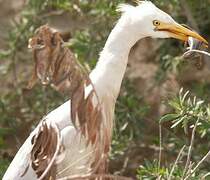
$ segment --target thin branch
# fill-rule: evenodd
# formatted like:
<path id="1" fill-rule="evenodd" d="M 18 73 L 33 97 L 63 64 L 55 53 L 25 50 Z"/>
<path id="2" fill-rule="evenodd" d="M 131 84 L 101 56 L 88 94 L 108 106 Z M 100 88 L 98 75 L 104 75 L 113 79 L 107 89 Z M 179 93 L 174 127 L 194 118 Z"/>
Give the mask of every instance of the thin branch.
<path id="1" fill-rule="evenodd" d="M 184 53 L 183 56 L 184 56 L 191 52 L 196 52 L 207 56 L 210 57 L 210 53 L 209 53 L 205 51 L 198 50 L 194 49 L 190 50 Z"/>
<path id="2" fill-rule="evenodd" d="M 190 161 L 190 162 L 187 173 L 185 174 L 189 174 L 191 172 L 192 168 L 193 167 L 195 163 L 194 163 Z"/>
<path id="3" fill-rule="evenodd" d="M 187 159 L 184 170 L 182 178 L 183 176 L 183 179 L 186 173 L 189 168 L 190 161 L 192 152 L 192 150 L 194 142 L 195 134 L 196 130 L 199 120 L 199 118 L 197 119 L 192 132 L 191 140 L 187 156 Z"/>
<path id="4" fill-rule="evenodd" d="M 16 88 L 17 88 L 19 83 L 18 82 L 17 70 L 16 61 L 16 52 L 13 52 L 11 66 L 12 67 L 13 79 L 14 80 L 13 83 L 15 87 Z"/>
<path id="5" fill-rule="evenodd" d="M 210 176 L 210 172 L 206 173 L 203 177 L 202 175 L 201 180 L 205 180 L 207 176 Z"/>
<path id="6" fill-rule="evenodd" d="M 199 167 L 210 155 L 210 149 L 207 154 L 200 160 L 196 166 L 184 179 L 185 180 L 187 180 Z"/>
<path id="7" fill-rule="evenodd" d="M 159 158 L 158 165 L 158 169 L 160 169 L 162 156 L 162 127 L 160 122 L 159 127 Z"/>
<path id="8" fill-rule="evenodd" d="M 121 171 L 120 169 L 120 174 L 123 174 L 125 171 L 128 165 L 129 157 L 126 157 L 124 160 L 124 161 Z"/>
<path id="9" fill-rule="evenodd" d="M 124 180 L 133 180 L 133 178 L 126 177 L 122 176 L 107 174 L 95 174 L 91 175 L 77 176 L 69 176 L 62 178 L 57 179 L 60 180 L 75 180 L 90 179 L 95 179 L 99 178 L 100 180 L 100 178 L 104 179 L 108 179 L 119 180 L 117 179 Z"/>
<path id="10" fill-rule="evenodd" d="M 171 178 L 175 169 L 176 165 L 177 165 L 182 154 L 186 146 L 185 144 L 181 149 L 179 153 L 173 166 L 170 172 L 170 174 L 168 178 L 168 180 L 171 180 Z"/>
<path id="11" fill-rule="evenodd" d="M 57 10 L 55 11 L 51 11 L 47 13 L 40 15 L 39 19 L 40 17 L 40 19 L 43 18 L 47 18 L 51 16 L 58 16 L 64 14 L 64 10 Z"/>

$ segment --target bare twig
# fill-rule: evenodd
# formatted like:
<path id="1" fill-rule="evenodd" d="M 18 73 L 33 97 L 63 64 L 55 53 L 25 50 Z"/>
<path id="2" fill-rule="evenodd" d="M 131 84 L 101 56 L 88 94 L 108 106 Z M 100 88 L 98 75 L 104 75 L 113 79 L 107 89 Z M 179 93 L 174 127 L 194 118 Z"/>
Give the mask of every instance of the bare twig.
<path id="1" fill-rule="evenodd" d="M 187 180 L 199 167 L 210 155 L 210 149 L 207 154 L 201 159 L 195 167 L 184 179 L 185 180 Z"/>
<path id="2" fill-rule="evenodd" d="M 122 176 L 107 174 L 93 174 L 93 175 L 77 176 L 71 176 L 57 179 L 60 180 L 75 180 L 90 179 L 96 179 L 98 178 L 107 179 L 120 180 L 118 179 L 123 180 L 133 180 L 133 178 L 126 177 Z"/>
<path id="3" fill-rule="evenodd" d="M 38 18 L 42 19 L 40 18 L 46 18 L 52 16 L 58 16 L 63 14 L 65 12 L 62 10 L 58 10 L 56 11 L 51 11 L 47 13 L 43 14 Z"/>
<path id="4" fill-rule="evenodd" d="M 184 53 L 183 56 L 184 56 L 191 52 L 196 52 L 207 56 L 210 57 L 210 53 L 209 53 L 205 51 L 198 50 L 194 49 L 190 50 Z"/>
<path id="5" fill-rule="evenodd" d="M 191 172 L 192 168 L 193 167 L 195 163 L 191 161 L 190 162 L 190 163 L 188 167 L 187 173 L 185 174 L 189 174 Z"/>
<path id="6" fill-rule="evenodd" d="M 14 52 L 12 56 L 12 60 L 11 64 L 13 76 L 13 80 L 15 80 L 13 82 L 16 89 L 18 86 L 18 78 L 17 73 L 16 58 L 16 52 Z"/>
<path id="7" fill-rule="evenodd" d="M 123 174 L 123 171 L 124 173 L 128 165 L 129 157 L 127 156 L 124 160 L 123 166 L 121 170 L 120 169 L 120 174 Z"/>
<path id="8" fill-rule="evenodd" d="M 196 130 L 199 120 L 199 118 L 198 118 L 194 126 L 192 133 L 191 140 L 187 156 L 187 159 L 184 170 L 182 178 L 183 177 L 184 178 L 186 173 L 189 168 L 190 161 L 192 152 L 192 150 L 194 142 L 195 134 Z"/>
<path id="9" fill-rule="evenodd" d="M 179 153 L 173 166 L 171 170 L 169 175 L 168 180 L 171 180 L 173 173 L 177 164 L 178 164 L 179 160 L 180 159 L 183 152 L 186 146 L 185 144 L 181 149 Z"/>
<path id="10" fill-rule="evenodd" d="M 159 159 L 158 164 L 158 168 L 159 170 L 161 165 L 162 151 L 162 127 L 160 122 L 159 125 Z"/>
<path id="11" fill-rule="evenodd" d="M 206 173 L 203 177 L 202 175 L 201 180 L 205 180 L 207 176 L 210 176 L 210 172 Z"/>

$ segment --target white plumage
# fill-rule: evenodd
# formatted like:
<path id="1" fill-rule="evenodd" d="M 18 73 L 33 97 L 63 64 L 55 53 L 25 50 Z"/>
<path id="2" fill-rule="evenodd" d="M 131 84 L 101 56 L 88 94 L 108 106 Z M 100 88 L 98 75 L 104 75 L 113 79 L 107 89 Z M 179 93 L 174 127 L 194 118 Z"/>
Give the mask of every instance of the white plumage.
<path id="1" fill-rule="evenodd" d="M 96 66 L 89 76 L 93 84 L 100 101 L 102 110 L 102 118 L 104 126 L 112 133 L 113 125 L 114 109 L 117 96 L 118 96 L 122 80 L 126 69 L 129 53 L 131 48 L 138 40 L 146 37 L 163 38 L 173 37 L 178 39 L 185 40 L 190 36 L 194 37 L 206 43 L 207 43 L 201 36 L 183 27 L 177 23 L 167 14 L 159 9 L 150 2 L 147 1 L 143 2 L 139 2 L 139 6 L 121 5 L 119 6 L 119 10 L 123 12 L 122 16 L 112 31 L 107 41 Z M 89 175 L 93 173 L 91 165 L 93 162 L 93 157 L 95 153 L 91 144 L 87 144 L 87 138 L 85 137 L 76 129 L 71 121 L 70 112 L 70 100 L 69 100 L 43 118 L 47 125 L 47 127 L 54 126 L 58 128 L 61 141 L 63 145 L 62 153 L 57 156 L 54 164 L 56 164 L 56 179 L 62 178 L 68 176 L 74 177 L 79 175 L 82 176 Z M 4 175 L 3 180 L 35 180 L 43 176 L 38 176 L 31 164 L 32 137 L 38 133 L 40 125 L 42 127 L 43 120 L 34 131 L 30 135 L 22 146 L 18 152 Z M 90 87 L 86 87 L 86 94 L 90 93 Z M 96 104 L 96 97 L 93 96 L 93 103 Z"/>

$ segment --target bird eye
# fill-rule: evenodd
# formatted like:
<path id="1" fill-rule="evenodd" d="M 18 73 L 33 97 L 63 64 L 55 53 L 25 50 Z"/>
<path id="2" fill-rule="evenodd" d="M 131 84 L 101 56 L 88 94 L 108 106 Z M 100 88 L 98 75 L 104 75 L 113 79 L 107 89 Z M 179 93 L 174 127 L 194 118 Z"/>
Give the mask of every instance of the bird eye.
<path id="1" fill-rule="evenodd" d="M 154 20 L 153 23 L 154 26 L 159 26 L 160 24 L 161 23 L 157 20 Z"/>

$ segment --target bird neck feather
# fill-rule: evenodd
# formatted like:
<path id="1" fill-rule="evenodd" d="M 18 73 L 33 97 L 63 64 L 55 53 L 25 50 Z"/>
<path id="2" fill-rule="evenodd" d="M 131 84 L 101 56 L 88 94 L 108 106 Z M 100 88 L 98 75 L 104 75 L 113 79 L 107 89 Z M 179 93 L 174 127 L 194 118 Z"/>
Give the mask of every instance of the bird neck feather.
<path id="1" fill-rule="evenodd" d="M 109 96 L 113 97 L 115 101 L 118 96 L 122 81 L 126 68 L 129 54 L 130 50 L 135 43 L 140 39 L 139 34 L 135 33 L 135 32 L 129 24 L 130 22 L 129 17 L 123 15 L 110 34 L 108 38 L 104 48 L 100 55 L 98 62 L 94 70 L 91 72 L 90 77 L 94 85 L 99 98 L 103 98 Z"/>

